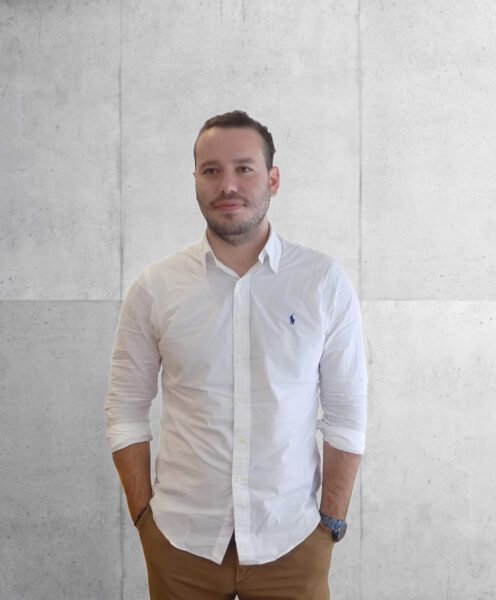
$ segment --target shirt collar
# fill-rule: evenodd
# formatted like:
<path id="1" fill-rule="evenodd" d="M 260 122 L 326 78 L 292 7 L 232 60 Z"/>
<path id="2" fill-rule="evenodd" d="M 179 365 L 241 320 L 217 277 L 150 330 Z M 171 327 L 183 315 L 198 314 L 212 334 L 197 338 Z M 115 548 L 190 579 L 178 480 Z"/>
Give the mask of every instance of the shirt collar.
<path id="1" fill-rule="evenodd" d="M 268 256 L 270 266 L 273 272 L 277 274 L 281 255 L 281 242 L 272 225 L 269 223 L 270 232 L 269 233 L 269 237 L 265 245 L 262 249 L 258 257 L 258 260 L 262 265 Z M 198 243 L 200 259 L 204 272 L 206 272 L 206 257 L 209 253 L 215 261 L 217 260 L 210 245 L 205 231 L 204 235 Z"/>

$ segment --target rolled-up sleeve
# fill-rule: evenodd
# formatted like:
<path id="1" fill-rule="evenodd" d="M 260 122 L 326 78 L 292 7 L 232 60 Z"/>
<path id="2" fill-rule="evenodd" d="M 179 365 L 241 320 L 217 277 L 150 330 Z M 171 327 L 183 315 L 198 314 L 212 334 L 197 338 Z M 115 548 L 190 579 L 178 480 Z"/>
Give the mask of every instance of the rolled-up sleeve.
<path id="1" fill-rule="evenodd" d="M 151 320 L 152 306 L 152 297 L 146 285 L 145 273 L 142 273 L 129 289 L 122 304 L 112 354 L 109 388 L 104 405 L 107 421 L 107 441 L 112 452 L 138 442 L 150 441 L 152 437 L 149 416 L 150 406 L 157 393 L 158 387 L 157 382 L 161 364 L 161 358 L 158 346 L 158 339 Z"/>
<path id="2" fill-rule="evenodd" d="M 324 345 L 319 367 L 319 376 L 320 398 L 323 416 L 317 427 L 322 433 L 324 440 L 336 449 L 362 455 L 365 448 L 365 438 L 367 414 L 367 388 L 368 380 L 362 330 L 362 322 L 358 298 L 350 280 L 340 263 L 333 261 L 326 283 L 323 296 L 324 310 L 328 316 Z"/>

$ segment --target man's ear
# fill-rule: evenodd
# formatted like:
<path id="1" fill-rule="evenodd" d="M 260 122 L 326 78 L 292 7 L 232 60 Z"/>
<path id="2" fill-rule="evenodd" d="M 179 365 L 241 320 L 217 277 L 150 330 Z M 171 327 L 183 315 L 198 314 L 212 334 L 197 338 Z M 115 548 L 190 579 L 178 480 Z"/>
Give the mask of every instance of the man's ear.
<path id="1" fill-rule="evenodd" d="M 280 172 L 278 166 L 273 166 L 269 172 L 269 185 L 271 196 L 275 196 L 277 194 L 280 184 Z"/>

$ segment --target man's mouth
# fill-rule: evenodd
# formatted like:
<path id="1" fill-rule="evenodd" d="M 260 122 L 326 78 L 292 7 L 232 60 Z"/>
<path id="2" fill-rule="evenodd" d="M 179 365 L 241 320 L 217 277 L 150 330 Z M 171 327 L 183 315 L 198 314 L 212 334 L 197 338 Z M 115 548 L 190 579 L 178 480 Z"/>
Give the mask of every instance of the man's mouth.
<path id="1" fill-rule="evenodd" d="M 214 208 L 223 211 L 231 211 L 236 210 L 242 207 L 243 207 L 243 203 L 239 201 L 223 201 L 214 204 Z"/>

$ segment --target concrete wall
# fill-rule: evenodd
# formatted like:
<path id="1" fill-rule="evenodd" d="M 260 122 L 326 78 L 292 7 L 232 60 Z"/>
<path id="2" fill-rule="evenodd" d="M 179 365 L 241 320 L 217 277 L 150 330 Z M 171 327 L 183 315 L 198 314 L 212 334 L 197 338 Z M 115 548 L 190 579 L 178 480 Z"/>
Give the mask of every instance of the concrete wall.
<path id="1" fill-rule="evenodd" d="M 137 535 L 130 524 L 104 436 L 103 400 L 106 392 L 111 348 L 122 295 L 143 266 L 201 237 L 204 226 L 194 198 L 192 144 L 200 125 L 211 115 L 241 107 L 269 126 L 274 136 L 283 185 L 271 208 L 271 220 L 281 235 L 328 252 L 344 263 L 361 295 L 370 378 L 370 414 L 367 450 L 352 501 L 349 536 L 335 549 L 330 580 L 334 600 L 493 600 L 496 596 L 496 444 L 496 344 L 496 102 L 496 5 L 489 1 L 316 0 L 305 6 L 295 2 L 234 0 L 229 2 L 108 0 L 0 0 L 0 384 L 2 415 L 0 422 L 0 598 L 16 599 L 145 599 L 145 570 Z"/>

